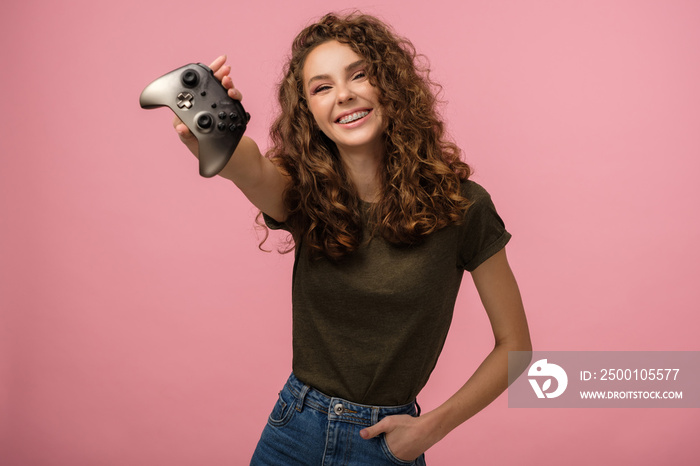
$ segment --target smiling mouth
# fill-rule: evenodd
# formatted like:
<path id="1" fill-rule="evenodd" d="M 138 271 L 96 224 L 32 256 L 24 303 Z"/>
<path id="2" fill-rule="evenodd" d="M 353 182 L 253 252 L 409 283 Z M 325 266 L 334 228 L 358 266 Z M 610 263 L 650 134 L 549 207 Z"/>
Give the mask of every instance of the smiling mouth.
<path id="1" fill-rule="evenodd" d="M 370 110 L 366 110 L 362 111 L 358 111 L 353 113 L 349 115 L 347 115 L 337 120 L 336 119 L 336 123 L 343 124 L 348 124 L 360 119 L 366 116 L 370 113 Z"/>

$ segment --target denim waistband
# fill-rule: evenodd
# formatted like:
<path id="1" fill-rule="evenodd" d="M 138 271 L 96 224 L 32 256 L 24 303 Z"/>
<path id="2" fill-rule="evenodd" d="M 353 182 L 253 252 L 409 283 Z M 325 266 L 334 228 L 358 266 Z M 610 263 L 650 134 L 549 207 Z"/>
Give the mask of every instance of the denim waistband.
<path id="1" fill-rule="evenodd" d="M 303 383 L 292 373 L 285 386 L 296 399 L 295 409 L 300 412 L 306 407 L 328 414 L 328 419 L 368 426 L 375 424 L 383 418 L 390 415 L 407 414 L 415 417 L 420 415 L 420 407 L 416 401 L 405 405 L 397 406 L 375 406 L 359 404 L 339 398 L 329 396 Z"/>

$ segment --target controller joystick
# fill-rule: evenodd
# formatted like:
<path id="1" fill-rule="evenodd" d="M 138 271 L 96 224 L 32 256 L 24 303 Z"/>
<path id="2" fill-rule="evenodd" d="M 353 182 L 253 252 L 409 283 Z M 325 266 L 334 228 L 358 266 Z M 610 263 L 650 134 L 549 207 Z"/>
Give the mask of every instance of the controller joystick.
<path id="1" fill-rule="evenodd" d="M 185 86 L 189 88 L 195 88 L 199 82 L 199 77 L 195 70 L 186 70 L 182 75 L 182 81 Z"/>
<path id="2" fill-rule="evenodd" d="M 167 106 L 182 120 L 199 142 L 199 173 L 205 177 L 213 177 L 225 167 L 243 135 L 250 117 L 239 101 L 230 98 L 227 91 L 215 77 L 212 70 L 203 64 L 189 64 L 168 73 L 155 80 L 144 89 L 140 96 L 140 106 L 145 109 L 157 108 Z"/>
<path id="3" fill-rule="evenodd" d="M 198 116 L 196 120 L 197 127 L 204 132 L 208 132 L 211 128 L 213 123 L 213 119 L 209 113 L 203 113 Z"/>

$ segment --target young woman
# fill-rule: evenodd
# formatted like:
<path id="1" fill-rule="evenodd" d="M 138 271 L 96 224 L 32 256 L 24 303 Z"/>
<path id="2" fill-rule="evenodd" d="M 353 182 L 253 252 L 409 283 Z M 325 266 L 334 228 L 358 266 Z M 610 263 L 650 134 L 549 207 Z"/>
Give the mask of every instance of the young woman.
<path id="1" fill-rule="evenodd" d="M 506 258 L 505 246 L 510 238 L 485 189 L 469 180 L 470 167 L 459 159 L 459 149 L 446 139 L 426 70 L 417 69 L 415 48 L 374 17 L 356 14 L 341 17 L 330 13 L 297 35 L 279 92 L 280 114 L 271 128 L 272 149 L 263 157 L 255 142 L 245 136 L 220 175 L 233 181 L 262 213 L 268 228 L 290 231 L 295 255 L 293 278 L 293 373 L 280 393 L 253 457 L 252 464 L 290 465 L 323 464 L 425 464 L 424 452 L 507 389 L 507 352 L 531 350 L 528 327 L 517 285 Z M 446 337 L 464 270 L 470 271 L 493 328 L 495 348 L 458 392 L 432 411 L 421 414 L 415 400 L 435 366 Z M 222 56 L 210 66 L 233 98 L 243 98 L 229 77 L 230 69 Z M 174 125 L 183 142 L 197 155 L 197 141 L 177 118 Z"/>

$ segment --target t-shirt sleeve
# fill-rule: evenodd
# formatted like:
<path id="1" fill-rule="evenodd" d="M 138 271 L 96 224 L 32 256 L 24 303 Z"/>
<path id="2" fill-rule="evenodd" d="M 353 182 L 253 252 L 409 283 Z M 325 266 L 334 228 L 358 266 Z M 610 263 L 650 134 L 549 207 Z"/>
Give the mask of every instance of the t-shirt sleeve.
<path id="1" fill-rule="evenodd" d="M 472 202 L 465 215 L 465 219 L 460 229 L 461 237 L 459 256 L 459 265 L 470 273 L 481 264 L 504 247 L 512 237 L 505 227 L 504 222 L 498 214 L 489 194 L 484 188 L 472 181 L 468 180 L 463 184 L 462 193 Z"/>

